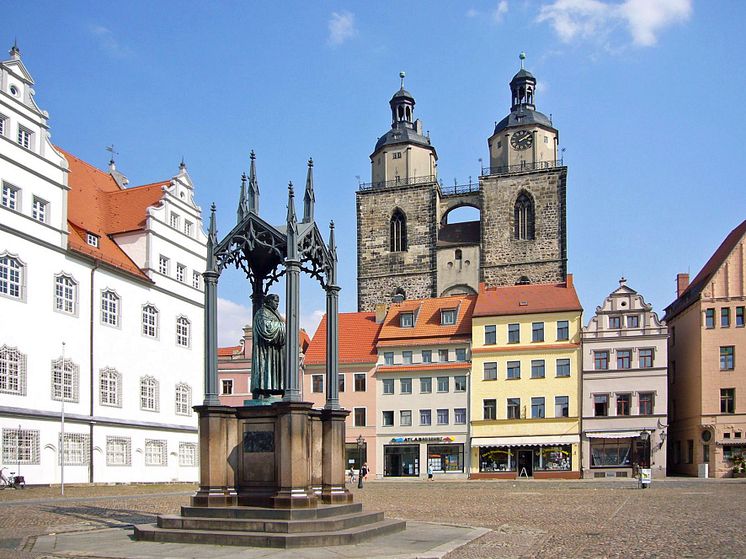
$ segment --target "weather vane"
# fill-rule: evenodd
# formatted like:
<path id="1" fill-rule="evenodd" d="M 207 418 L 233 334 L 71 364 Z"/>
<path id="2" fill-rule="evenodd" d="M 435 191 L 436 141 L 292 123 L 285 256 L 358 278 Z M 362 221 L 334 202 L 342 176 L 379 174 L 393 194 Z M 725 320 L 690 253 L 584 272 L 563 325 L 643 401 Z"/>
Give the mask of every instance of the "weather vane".
<path id="1" fill-rule="evenodd" d="M 106 151 L 107 151 L 111 153 L 111 158 L 110 163 L 114 163 L 114 156 L 120 154 L 114 150 L 114 144 L 110 144 L 112 145 L 106 147 Z"/>
<path id="2" fill-rule="evenodd" d="M 401 89 L 404 89 L 404 79 L 406 75 L 404 71 L 400 71 L 399 75 L 401 80 Z"/>
<path id="3" fill-rule="evenodd" d="M 526 58 L 526 56 L 525 52 L 521 52 L 519 55 L 519 58 L 521 62 L 521 69 L 524 69 L 524 62 Z"/>

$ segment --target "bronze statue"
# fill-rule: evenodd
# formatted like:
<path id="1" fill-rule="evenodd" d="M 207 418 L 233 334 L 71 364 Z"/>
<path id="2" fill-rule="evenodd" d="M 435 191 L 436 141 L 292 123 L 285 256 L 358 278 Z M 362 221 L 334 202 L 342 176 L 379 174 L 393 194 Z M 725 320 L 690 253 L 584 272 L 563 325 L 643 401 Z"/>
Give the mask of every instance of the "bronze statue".
<path id="1" fill-rule="evenodd" d="M 252 356 L 251 389 L 253 399 L 265 399 L 275 395 L 284 395 L 284 383 L 285 357 L 284 348 L 286 341 L 285 323 L 277 310 L 280 298 L 274 294 L 270 294 L 265 299 L 253 318 L 253 341 Z"/>

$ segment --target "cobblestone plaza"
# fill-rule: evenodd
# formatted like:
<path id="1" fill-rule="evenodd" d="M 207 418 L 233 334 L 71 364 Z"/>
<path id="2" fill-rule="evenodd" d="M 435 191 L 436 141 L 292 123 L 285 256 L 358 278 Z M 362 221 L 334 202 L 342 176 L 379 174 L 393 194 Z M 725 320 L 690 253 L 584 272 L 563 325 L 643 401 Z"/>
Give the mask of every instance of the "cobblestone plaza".
<path id="1" fill-rule="evenodd" d="M 450 525 L 486 527 L 491 532 L 445 555 L 447 559 L 469 558 L 540 557 L 746 557 L 746 537 L 743 530 L 746 483 L 742 480 L 705 480 L 669 478 L 664 481 L 657 481 L 647 490 L 638 489 L 633 481 L 588 481 L 370 482 L 361 490 L 351 487 L 366 509 L 384 510 L 388 517 Z M 186 485 L 135 485 L 117 486 L 68 487 L 64 498 L 59 498 L 59 488 L 42 487 L 0 492 L 0 557 L 80 557 L 68 550 L 40 551 L 37 543 L 47 534 L 90 532 L 92 537 L 101 529 L 117 528 L 131 534 L 130 525 L 153 522 L 157 513 L 176 513 L 196 487 Z M 85 556 L 108 557 L 103 552 Z M 266 558 L 277 552 L 265 549 Z"/>

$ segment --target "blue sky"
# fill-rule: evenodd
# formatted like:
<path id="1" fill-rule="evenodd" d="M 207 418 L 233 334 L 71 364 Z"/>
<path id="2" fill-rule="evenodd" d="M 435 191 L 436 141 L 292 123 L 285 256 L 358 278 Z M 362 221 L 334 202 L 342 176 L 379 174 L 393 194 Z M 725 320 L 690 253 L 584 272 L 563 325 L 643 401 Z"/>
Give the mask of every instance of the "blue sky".
<path id="1" fill-rule="evenodd" d="M 538 78 L 537 109 L 553 116 L 568 167 L 568 254 L 587 321 L 622 274 L 659 312 L 673 300 L 677 271 L 697 272 L 728 232 L 746 217 L 742 159 L 746 115 L 742 103 L 746 72 L 740 60 L 746 45 L 741 22 L 746 18 L 746 3 L 675 0 L 494 0 L 487 2 L 42 2 L 5 4 L 2 40 L 8 48 L 17 37 L 23 60 L 35 78 L 37 103 L 49 113 L 53 142 L 104 169 L 109 157 L 104 146 L 115 144 L 118 167 L 137 185 L 173 176 L 183 155 L 196 185 L 197 200 L 205 212 L 213 200 L 218 206 L 218 228 L 223 234 L 233 226 L 241 172 L 248 170 L 248 152 L 256 150 L 263 217 L 277 224 L 284 220 L 288 180 L 303 188 L 308 156 L 314 157 L 318 221 L 324 226 L 334 218 L 339 235 L 341 311 L 356 311 L 355 196 L 358 180 L 370 181 L 369 156 L 376 141 L 390 126 L 388 100 L 399 85 L 398 72 L 407 71 L 406 84 L 417 100 L 416 111 L 439 154 L 439 176 L 448 185 L 476 180 L 492 128 L 509 110 L 509 80 L 518 68 L 518 52 L 527 52 L 526 67 Z M 221 344 L 235 343 L 248 316 L 248 286 L 236 271 L 221 278 Z M 311 282 L 303 283 L 303 323 L 312 330 L 324 307 L 323 292 Z"/>

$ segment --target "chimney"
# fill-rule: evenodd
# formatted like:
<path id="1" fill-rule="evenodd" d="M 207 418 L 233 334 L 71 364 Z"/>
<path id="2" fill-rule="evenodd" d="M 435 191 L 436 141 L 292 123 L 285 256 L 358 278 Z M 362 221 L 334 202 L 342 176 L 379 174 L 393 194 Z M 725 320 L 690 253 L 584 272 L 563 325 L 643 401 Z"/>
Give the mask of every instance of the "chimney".
<path id="1" fill-rule="evenodd" d="M 689 277 L 689 273 L 679 273 L 676 278 L 677 286 L 677 297 L 680 297 L 685 290 L 686 290 L 689 285 L 690 278 Z"/>
<path id="2" fill-rule="evenodd" d="M 573 274 L 569 273 L 566 276 L 566 287 L 568 288 L 572 288 L 573 286 Z"/>
<path id="3" fill-rule="evenodd" d="M 386 304 L 377 304 L 375 307 L 375 320 L 377 324 L 382 324 L 385 319 L 387 312 L 387 308 Z"/>

